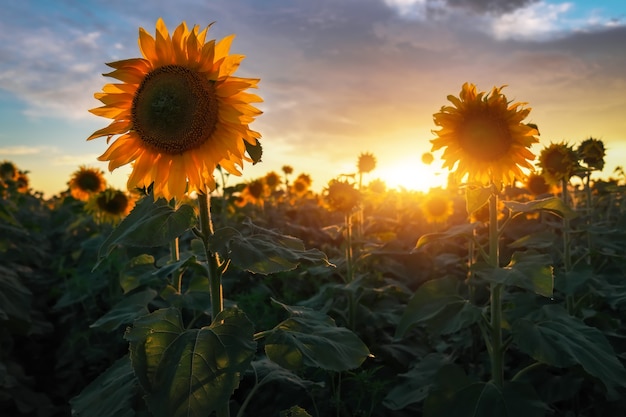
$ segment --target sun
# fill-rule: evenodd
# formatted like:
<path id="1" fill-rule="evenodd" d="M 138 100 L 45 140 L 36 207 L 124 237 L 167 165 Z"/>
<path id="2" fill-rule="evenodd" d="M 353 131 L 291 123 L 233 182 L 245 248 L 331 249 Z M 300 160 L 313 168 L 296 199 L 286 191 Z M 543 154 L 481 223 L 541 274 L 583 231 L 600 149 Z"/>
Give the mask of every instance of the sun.
<path id="1" fill-rule="evenodd" d="M 429 164 L 425 164 L 416 157 L 409 158 L 397 159 L 390 163 L 380 165 L 372 175 L 384 181 L 389 189 L 393 188 L 427 192 L 433 188 L 445 188 L 447 184 L 448 171 L 440 167 L 440 163 L 436 161 Z"/>

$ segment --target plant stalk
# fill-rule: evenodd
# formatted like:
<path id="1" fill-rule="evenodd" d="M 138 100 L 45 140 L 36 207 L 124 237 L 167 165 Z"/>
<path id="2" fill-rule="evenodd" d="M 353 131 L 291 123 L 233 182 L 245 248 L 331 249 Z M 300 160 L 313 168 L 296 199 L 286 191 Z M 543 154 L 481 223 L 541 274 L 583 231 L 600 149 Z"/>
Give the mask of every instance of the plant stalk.
<path id="1" fill-rule="evenodd" d="M 491 331 L 491 362 L 492 380 L 495 385 L 499 387 L 503 386 L 504 379 L 503 374 L 503 356 L 502 333 L 502 284 L 490 284 L 491 300 L 491 319 L 490 323 Z M 488 262 L 492 268 L 499 268 L 499 243 L 498 214 L 498 200 L 497 191 L 494 189 L 489 199 L 489 258 Z"/>

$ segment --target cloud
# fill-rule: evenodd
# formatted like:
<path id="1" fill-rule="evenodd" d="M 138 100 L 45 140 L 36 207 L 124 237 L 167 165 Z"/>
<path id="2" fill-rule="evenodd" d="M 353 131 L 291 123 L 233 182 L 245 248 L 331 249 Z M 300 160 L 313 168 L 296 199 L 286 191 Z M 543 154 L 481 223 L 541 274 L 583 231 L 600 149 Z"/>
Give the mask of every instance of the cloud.
<path id="1" fill-rule="evenodd" d="M 17 156 L 32 155 L 41 154 L 48 151 L 51 147 L 41 146 L 10 146 L 6 147 L 0 147 L 0 154 L 7 156 Z"/>

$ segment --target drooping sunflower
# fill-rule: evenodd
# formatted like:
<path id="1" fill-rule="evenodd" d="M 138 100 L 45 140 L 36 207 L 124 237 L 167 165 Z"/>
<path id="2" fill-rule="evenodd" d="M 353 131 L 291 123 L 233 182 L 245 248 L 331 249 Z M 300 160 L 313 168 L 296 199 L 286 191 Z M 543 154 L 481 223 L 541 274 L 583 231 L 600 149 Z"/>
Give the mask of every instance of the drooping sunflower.
<path id="1" fill-rule="evenodd" d="M 580 170 L 580 166 L 578 162 L 578 155 L 571 145 L 563 142 L 553 143 L 541 150 L 538 163 L 542 170 L 542 174 L 548 183 L 554 185 L 559 185 L 563 180 L 568 181 Z"/>
<path id="2" fill-rule="evenodd" d="M 110 125 L 93 133 L 88 140 L 100 137 L 119 135 L 99 159 L 109 161 L 109 171 L 132 162 L 132 171 L 128 180 L 128 189 L 153 186 L 154 198 L 179 198 L 192 191 L 208 192 L 216 188 L 213 172 L 218 165 L 232 174 L 241 175 L 238 166 L 243 168 L 243 160 L 251 160 L 245 155 L 246 143 L 255 146 L 261 134 L 249 129 L 249 124 L 262 112 L 250 104 L 263 99 L 245 90 L 256 87 L 259 80 L 233 76 L 244 56 L 229 53 L 234 34 L 219 41 L 205 41 L 209 26 L 200 32 L 198 26 L 189 29 L 184 21 L 170 35 L 163 19 L 156 22 L 156 33 L 154 38 L 143 29 L 139 28 L 139 45 L 142 57 L 107 63 L 115 70 L 105 75 L 117 79 L 122 83 L 107 84 L 94 96 L 105 105 L 89 111 L 96 115 L 114 120 Z"/>
<path id="3" fill-rule="evenodd" d="M 525 184 L 524 183 L 526 189 L 531 195 L 536 196 L 545 194 L 550 192 L 552 187 L 546 180 L 544 176 L 537 172 L 531 172 L 526 179 Z"/>
<path id="4" fill-rule="evenodd" d="M 602 170 L 604 166 L 605 149 L 604 144 L 601 140 L 590 137 L 582 142 L 578 148 L 577 151 L 579 157 L 587 166 L 591 170 Z"/>
<path id="5" fill-rule="evenodd" d="M 70 193 L 76 200 L 86 201 L 94 194 L 100 193 L 106 189 L 106 181 L 104 177 L 104 173 L 99 169 L 95 168 L 87 167 L 83 165 L 76 171 L 72 175 L 69 182 Z"/>
<path id="6" fill-rule="evenodd" d="M 525 103 L 517 102 L 511 104 L 501 91 L 504 87 L 494 87 L 489 93 L 478 92 L 474 84 L 464 83 L 458 98 L 451 95 L 447 97 L 453 106 L 443 106 L 439 112 L 434 114 L 434 122 L 440 129 L 434 132 L 438 137 L 432 140 L 432 152 L 445 147 L 442 157 L 445 161 L 443 166 L 455 171 L 456 178 L 460 179 L 467 176 L 467 181 L 484 184 L 494 183 L 499 186 L 509 184 L 524 177 L 523 169 L 531 169 L 535 156 L 530 149 L 532 145 L 538 142 L 539 131 L 532 125 L 521 122 L 529 115 L 531 108 L 524 108 Z"/>

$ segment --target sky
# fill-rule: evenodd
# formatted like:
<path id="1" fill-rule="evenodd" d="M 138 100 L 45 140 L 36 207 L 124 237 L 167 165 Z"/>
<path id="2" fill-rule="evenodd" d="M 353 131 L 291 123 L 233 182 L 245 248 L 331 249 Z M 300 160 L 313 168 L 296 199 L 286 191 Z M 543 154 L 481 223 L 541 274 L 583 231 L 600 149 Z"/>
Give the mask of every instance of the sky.
<path id="1" fill-rule="evenodd" d="M 227 186 L 257 178 L 288 164 L 294 168 L 294 174 L 307 173 L 313 178 L 313 190 L 320 190 L 338 175 L 354 173 L 359 155 L 366 152 L 375 155 L 378 167 L 364 178 L 364 182 L 378 178 L 393 186 L 422 190 L 445 183 L 447 173 L 437 152 L 431 166 L 421 163 L 422 154 L 430 151 L 434 132 L 433 115 L 468 81 L 484 92 L 505 85 L 503 92 L 509 100 L 525 102 L 532 109 L 526 121 L 539 125 L 541 143 L 531 149 L 537 154 L 552 142 L 565 142 L 575 146 L 590 136 L 603 141 L 607 149 L 606 166 L 600 176 L 607 178 L 626 162 L 626 1 L 494 0 L 183 0 L 172 1 L 92 0 L 3 0 L 0 16 L 0 161 L 8 160 L 29 173 L 32 188 L 49 196 L 65 190 L 71 174 L 83 165 L 102 169 L 110 185 L 124 189 L 130 169 L 127 165 L 109 174 L 106 163 L 96 160 L 108 147 L 104 138 L 85 141 L 92 132 L 108 125 L 111 120 L 93 115 L 87 111 L 102 104 L 92 96 L 113 79 L 101 75 L 111 70 L 104 63 L 140 56 L 137 41 L 139 26 L 154 35 L 157 18 L 162 17 L 171 32 L 181 21 L 203 28 L 213 22 L 207 40 L 237 34 L 230 52 L 246 55 L 236 75 L 261 79 L 257 93 L 265 100 L 257 106 L 264 112 L 250 127 L 262 134 L 263 162 L 244 165 L 242 178 L 230 176 Z"/>

